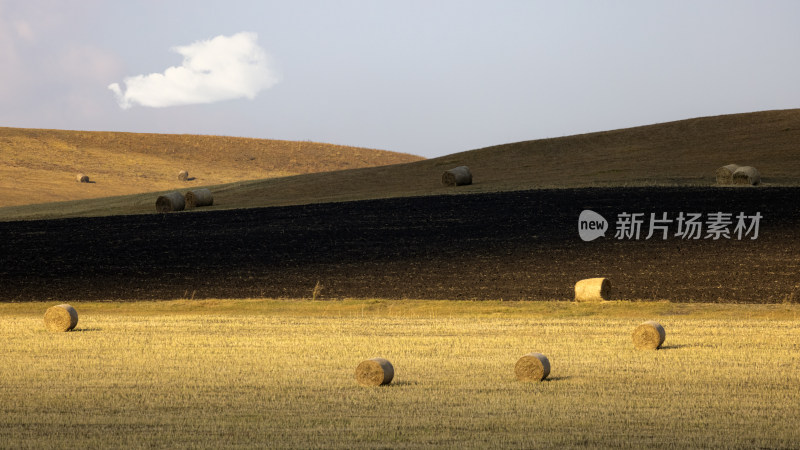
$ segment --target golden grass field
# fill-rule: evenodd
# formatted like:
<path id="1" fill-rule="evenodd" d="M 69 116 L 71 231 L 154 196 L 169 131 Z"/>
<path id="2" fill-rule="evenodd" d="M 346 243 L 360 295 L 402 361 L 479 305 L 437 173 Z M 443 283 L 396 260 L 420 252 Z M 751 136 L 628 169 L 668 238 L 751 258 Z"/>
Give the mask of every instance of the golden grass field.
<path id="1" fill-rule="evenodd" d="M 97 198 L 237 182 L 242 181 L 401 163 L 423 159 L 417 156 L 386 151 L 320 143 L 198 135 L 178 135 L 9 128 L 0 128 L 0 206 L 9 206 Z M 76 183 L 76 176 L 79 172 L 89 176 L 91 183 Z M 188 170 L 190 180 L 182 183 L 177 177 L 180 170 Z"/>
<path id="2" fill-rule="evenodd" d="M 3 447 L 26 448 L 497 448 L 797 448 L 800 444 L 800 308 L 796 305 L 730 305 L 610 302 L 583 304 L 568 302 L 464 302 L 351 300 L 327 301 L 257 299 L 118 303 L 73 303 L 81 317 L 75 332 L 47 333 L 42 322 L 46 303 L 0 304 L 0 381 L 0 441 Z M 365 388 L 354 383 L 353 371 L 361 360 L 379 355 L 394 363 L 396 377 L 389 387 Z M 516 359 L 534 350 L 549 357 L 553 371 L 544 383 L 519 383 L 512 374 Z M 668 333 L 663 350 L 634 351 L 630 337 L 635 326 L 648 319 L 658 320 Z"/>
<path id="3" fill-rule="evenodd" d="M 730 163 L 755 166 L 761 173 L 763 186 L 800 186 L 800 109 L 793 109 L 697 118 L 647 126 L 499 145 L 425 160 L 415 156 L 319 144 L 218 137 L 0 129 L 0 159 L 16 151 L 17 162 L 0 161 L 0 207 L 0 220 L 153 213 L 157 192 L 209 185 L 214 193 L 214 206 L 203 210 L 261 207 L 440 194 L 508 191 L 543 188 L 564 188 L 610 186 L 712 186 L 716 169 Z M 443 171 L 463 164 L 471 167 L 474 184 L 457 188 L 445 188 L 440 182 Z M 19 150 L 16 141 L 3 140 L 3 134 L 12 133 L 39 136 L 18 141 L 40 153 Z M 181 166 L 188 166 L 190 176 L 199 177 L 190 183 L 178 183 L 175 178 Z M 73 179 L 77 170 L 84 170 L 97 184 L 78 184 Z M 107 157 L 94 153 L 98 148 L 110 149 Z M 75 161 L 88 160 L 94 165 L 87 169 Z M 59 160 L 59 172 L 47 171 Z M 182 150 L 174 154 L 166 151 L 174 147 Z M 59 200 L 71 202 L 35 204 Z"/>

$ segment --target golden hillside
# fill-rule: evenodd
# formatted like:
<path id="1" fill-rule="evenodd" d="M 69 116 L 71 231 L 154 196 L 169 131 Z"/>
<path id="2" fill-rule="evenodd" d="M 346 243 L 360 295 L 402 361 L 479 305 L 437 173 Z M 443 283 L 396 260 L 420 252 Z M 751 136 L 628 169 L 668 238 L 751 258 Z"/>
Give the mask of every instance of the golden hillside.
<path id="1" fill-rule="evenodd" d="M 377 150 L 317 143 L 198 135 L 177 135 L 8 128 L 0 128 L 0 206 L 6 206 L 113 196 L 205 185 L 213 185 L 238 181 L 402 163 L 423 159 L 417 156 Z M 178 182 L 177 175 L 180 170 L 187 170 L 191 179 L 187 182 Z M 77 173 L 87 174 L 93 183 L 76 183 Z"/>
<path id="2" fill-rule="evenodd" d="M 522 190 L 526 189 L 610 186 L 709 186 L 715 183 L 715 170 L 726 164 L 752 165 L 761 171 L 763 185 L 800 185 L 800 109 L 707 117 L 589 134 L 506 144 L 398 165 L 264 180 L 217 187 L 221 207 L 251 207 L 422 195 Z M 460 165 L 468 165 L 473 175 L 473 185 L 453 188 L 441 186 L 441 175 L 444 170 Z"/>
<path id="3" fill-rule="evenodd" d="M 756 166 L 761 172 L 763 185 L 800 186 L 800 109 L 705 117 L 596 133 L 507 144 L 390 166 L 372 167 L 248 181 L 218 185 L 203 175 L 194 185 L 213 185 L 214 205 L 206 210 L 286 205 L 423 195 L 454 194 L 532 189 L 607 186 L 709 186 L 714 184 L 714 172 L 720 166 L 731 163 Z M 0 209 L 0 220 L 119 214 L 153 213 L 156 194 L 151 193 L 136 196 Z M 473 174 L 474 185 L 450 188 L 441 185 L 441 174 L 445 169 L 468 164 Z M 163 170 L 162 177 L 175 178 L 176 166 Z M 169 186 L 159 189 L 173 189 L 185 185 L 169 181 Z M 400 154 L 397 158 L 415 158 Z"/>

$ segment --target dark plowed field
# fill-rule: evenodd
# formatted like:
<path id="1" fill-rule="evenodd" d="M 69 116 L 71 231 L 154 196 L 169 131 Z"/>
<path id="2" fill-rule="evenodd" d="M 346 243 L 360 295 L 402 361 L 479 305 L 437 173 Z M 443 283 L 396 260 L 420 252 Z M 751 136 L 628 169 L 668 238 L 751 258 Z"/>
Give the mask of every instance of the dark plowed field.
<path id="1" fill-rule="evenodd" d="M 615 298 L 635 300 L 710 301 L 768 303 L 800 300 L 800 188 L 599 188 L 425 197 L 261 209 L 44 221 L 0 223 L 0 301 L 60 300 L 125 300 L 191 298 L 310 297 L 317 282 L 322 286 L 320 298 L 370 297 L 382 298 L 544 300 L 571 299 L 576 280 L 604 275 L 612 280 Z M 669 238 L 663 241 L 661 231 L 648 241 L 649 216 L 665 212 L 674 220 L 681 213 L 732 213 L 731 238 L 686 240 L 674 236 L 678 224 L 670 224 Z M 585 242 L 578 236 L 578 216 L 583 209 L 592 209 L 608 219 L 611 232 L 595 241 Z M 619 213 L 645 213 L 640 239 L 615 239 L 614 230 Z M 736 214 L 762 215 L 758 239 L 735 237 Z"/>

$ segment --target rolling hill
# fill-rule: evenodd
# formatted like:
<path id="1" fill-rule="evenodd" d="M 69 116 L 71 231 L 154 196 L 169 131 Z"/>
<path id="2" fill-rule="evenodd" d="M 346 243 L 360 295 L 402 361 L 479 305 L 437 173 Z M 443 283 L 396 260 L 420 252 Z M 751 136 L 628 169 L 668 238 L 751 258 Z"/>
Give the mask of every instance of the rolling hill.
<path id="1" fill-rule="evenodd" d="M 562 188 L 616 186 L 708 186 L 714 184 L 714 171 L 720 166 L 731 163 L 756 166 L 761 172 L 763 184 L 769 186 L 799 186 L 800 179 L 800 109 L 792 109 L 707 117 L 587 134 L 506 144 L 429 159 L 377 167 L 356 168 L 223 184 L 200 178 L 193 184 L 211 186 L 215 196 L 215 205 L 207 209 L 228 209 L 443 194 L 512 191 L 542 188 Z M 156 193 L 127 196 L 68 202 L 0 208 L 0 220 L 153 213 Z M 474 185 L 447 189 L 440 184 L 441 171 L 459 165 L 468 165 L 473 172 Z M 224 147 L 209 149 L 206 158 L 223 158 Z M 183 186 L 171 183 L 165 190 Z M 174 166 L 164 176 L 173 176 Z M 273 165 L 275 171 L 284 170 L 278 165 Z"/>
<path id="2" fill-rule="evenodd" d="M 7 206 L 114 196 L 165 190 L 188 186 L 211 185 L 247 180 L 401 163 L 423 159 L 417 156 L 377 150 L 317 143 L 198 135 L 177 135 L 8 128 L 0 128 L 0 206 Z M 82 185 L 74 180 L 79 172 L 89 176 L 92 183 Z M 180 170 L 188 170 L 190 178 L 189 182 L 178 182 L 177 175 Z"/>

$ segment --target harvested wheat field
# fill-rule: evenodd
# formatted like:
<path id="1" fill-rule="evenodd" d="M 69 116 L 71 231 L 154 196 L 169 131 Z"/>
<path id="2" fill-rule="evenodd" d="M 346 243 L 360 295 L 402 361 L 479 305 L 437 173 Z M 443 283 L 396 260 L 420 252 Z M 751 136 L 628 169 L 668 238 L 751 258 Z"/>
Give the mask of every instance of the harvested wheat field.
<path id="1" fill-rule="evenodd" d="M 201 186 L 330 171 L 397 164 L 421 160 L 418 156 L 386 151 L 320 143 L 215 136 L 34 129 L 0 127 L 0 206 L 9 206 L 96 198 Z M 76 183 L 76 173 L 83 172 L 91 176 L 91 183 Z"/>
<path id="2" fill-rule="evenodd" d="M 800 338 L 800 308 L 795 305 L 729 305 L 609 302 L 605 303 L 522 302 L 216 300 L 188 302 L 76 303 L 82 320 L 72 333 L 48 333 L 40 322 L 45 303 L 1 304 L 0 399 L 0 438 L 5 445 L 26 448 L 106 448 L 110 447 L 207 448 L 231 447 L 266 448 L 499 448 L 585 448 L 608 447 L 659 448 L 796 448 L 800 443 L 800 374 L 797 355 Z M 390 385 L 364 388 L 352 377 L 355 365 L 378 354 L 393 362 L 397 371 Z M 670 330 L 668 340 L 658 352 L 637 351 L 631 344 L 630 330 L 647 318 L 657 320 Z M 519 383 L 514 374 L 515 361 L 532 348 L 547 355 L 553 367 L 545 382 Z"/>

